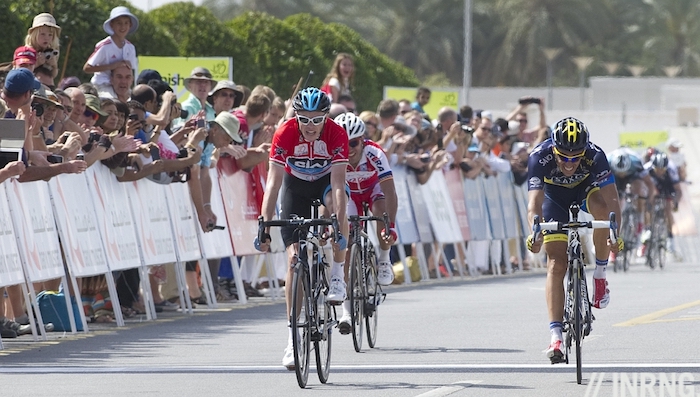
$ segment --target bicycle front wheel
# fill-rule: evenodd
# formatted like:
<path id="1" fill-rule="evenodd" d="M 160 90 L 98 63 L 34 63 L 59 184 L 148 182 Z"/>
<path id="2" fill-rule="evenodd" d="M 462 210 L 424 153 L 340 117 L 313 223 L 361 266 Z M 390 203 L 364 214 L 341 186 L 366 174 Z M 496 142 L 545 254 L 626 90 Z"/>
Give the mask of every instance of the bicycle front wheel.
<path id="1" fill-rule="evenodd" d="M 581 345 L 583 334 L 582 308 L 581 273 L 581 263 L 579 263 L 577 269 L 573 272 L 574 276 L 573 282 L 574 292 L 574 309 L 573 313 L 574 319 L 573 326 L 574 324 L 573 334 L 575 345 L 577 380 L 578 385 L 582 383 L 582 373 L 581 350 Z"/>
<path id="2" fill-rule="evenodd" d="M 334 323 L 331 319 L 332 306 L 325 300 L 325 295 L 321 292 L 316 301 L 315 319 L 316 317 L 317 330 L 314 336 L 314 345 L 317 371 L 320 382 L 324 384 L 327 382 L 330 370 L 331 352 L 331 345 L 332 327 Z"/>
<path id="3" fill-rule="evenodd" d="M 366 288 L 366 297 L 364 310 L 364 314 L 366 321 L 367 338 L 370 348 L 375 348 L 377 338 L 378 312 L 378 308 L 382 298 L 382 292 L 377 280 L 377 260 L 375 251 L 371 244 L 367 244 L 365 248 L 365 258 L 364 265 Z"/>
<path id="4" fill-rule="evenodd" d="M 366 297 L 364 279 L 362 271 L 362 267 L 361 246 L 354 244 L 351 249 L 350 260 L 350 279 L 351 285 L 349 298 L 351 309 L 353 345 L 356 352 L 360 352 L 362 347 L 364 311 L 364 306 Z"/>
<path id="5" fill-rule="evenodd" d="M 293 332 L 297 333 L 293 340 L 294 358 L 296 378 L 298 383 L 301 388 L 305 388 L 308 378 L 309 362 L 310 358 L 311 326 L 311 315 L 312 311 L 310 298 L 311 294 L 308 276 L 303 266 L 299 265 L 294 270 L 292 292 L 293 299 L 290 317 L 290 322 Z"/>

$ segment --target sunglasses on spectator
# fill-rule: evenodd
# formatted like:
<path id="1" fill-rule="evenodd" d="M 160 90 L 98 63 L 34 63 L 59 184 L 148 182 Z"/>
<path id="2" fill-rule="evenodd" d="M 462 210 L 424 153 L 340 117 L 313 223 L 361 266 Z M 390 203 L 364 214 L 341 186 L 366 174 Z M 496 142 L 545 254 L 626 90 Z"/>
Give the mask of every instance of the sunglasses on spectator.
<path id="1" fill-rule="evenodd" d="M 481 126 L 480 128 L 485 131 L 491 132 L 492 130 L 492 128 L 490 127 Z"/>
<path id="2" fill-rule="evenodd" d="M 379 126 L 375 123 L 371 122 L 365 122 L 365 125 L 368 126 L 372 126 L 372 127 L 376 128 Z"/>
<path id="3" fill-rule="evenodd" d="M 412 111 L 412 109 L 408 109 L 410 110 L 401 110 L 400 114 L 401 113 L 403 115 Z"/>
<path id="4" fill-rule="evenodd" d="M 528 120 L 526 119 L 518 119 L 517 121 L 520 123 L 527 123 Z"/>
<path id="5" fill-rule="evenodd" d="M 326 115 L 319 116 L 311 118 L 305 116 L 299 115 L 297 115 L 297 119 L 299 123 L 303 125 L 307 125 L 311 123 L 314 125 L 320 125 L 325 121 Z"/>
<path id="6" fill-rule="evenodd" d="M 90 118 L 97 120 L 99 117 L 100 116 L 96 113 L 88 109 L 86 109 L 84 113 L 84 116 Z"/>
<path id="7" fill-rule="evenodd" d="M 362 138 L 358 138 L 349 141 L 349 147 L 354 148 L 361 144 L 361 143 L 363 139 Z"/>
<path id="8" fill-rule="evenodd" d="M 231 98 L 235 98 L 235 94 L 231 93 L 219 93 L 218 95 L 222 97 Z"/>
<path id="9" fill-rule="evenodd" d="M 573 156 L 569 155 L 566 155 L 560 152 L 557 148 L 553 147 L 553 150 L 555 154 L 559 157 L 562 162 L 567 163 L 571 162 L 572 163 L 576 162 L 581 160 L 585 153 L 585 151 Z"/>

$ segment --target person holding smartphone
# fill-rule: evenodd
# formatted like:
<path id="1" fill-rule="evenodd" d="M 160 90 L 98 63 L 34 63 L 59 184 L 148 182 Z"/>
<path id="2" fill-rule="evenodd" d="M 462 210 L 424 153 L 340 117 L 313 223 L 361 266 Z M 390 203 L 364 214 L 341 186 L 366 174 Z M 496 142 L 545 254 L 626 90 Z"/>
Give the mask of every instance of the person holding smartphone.
<path id="1" fill-rule="evenodd" d="M 518 100 L 518 105 L 505 119 L 510 122 L 513 121 L 511 129 L 515 128 L 517 131 L 518 140 L 534 146 L 542 131 L 547 128 L 546 120 L 544 111 L 545 107 L 544 102 L 544 98 L 538 98 L 530 96 L 522 97 Z M 539 110 L 539 123 L 534 127 L 528 129 L 529 122 L 527 108 L 532 105 L 537 105 Z M 517 127 L 513 124 L 517 123 Z"/>

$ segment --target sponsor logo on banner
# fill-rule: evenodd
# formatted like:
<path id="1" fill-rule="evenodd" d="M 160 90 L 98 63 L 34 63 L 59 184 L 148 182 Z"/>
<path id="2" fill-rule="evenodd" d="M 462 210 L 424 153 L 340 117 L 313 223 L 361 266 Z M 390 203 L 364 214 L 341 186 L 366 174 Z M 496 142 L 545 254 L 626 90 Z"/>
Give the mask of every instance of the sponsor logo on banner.
<path id="1" fill-rule="evenodd" d="M 657 373 L 644 372 L 638 373 L 597 373 L 592 373 L 584 395 L 586 397 L 611 396 L 665 396 L 669 397 L 692 396 L 696 396 L 695 381 L 695 376 L 691 373 L 686 372 L 682 373 L 667 373 L 663 372 Z M 605 390 L 600 389 L 604 384 Z M 612 386 L 612 390 L 608 389 Z"/>

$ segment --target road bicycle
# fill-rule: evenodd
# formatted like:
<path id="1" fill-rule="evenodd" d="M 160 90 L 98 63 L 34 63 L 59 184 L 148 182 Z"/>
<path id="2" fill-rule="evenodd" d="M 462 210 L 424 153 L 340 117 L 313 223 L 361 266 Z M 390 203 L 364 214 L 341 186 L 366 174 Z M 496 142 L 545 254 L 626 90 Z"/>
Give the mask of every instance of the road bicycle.
<path id="1" fill-rule="evenodd" d="M 349 271 L 350 275 L 349 299 L 351 307 L 351 322 L 354 348 L 356 352 L 360 352 L 362 347 L 363 322 L 367 331 L 367 340 L 371 349 L 376 346 L 378 318 L 378 308 L 380 304 L 386 297 L 377 281 L 377 257 L 375 248 L 368 236 L 368 224 L 372 221 L 380 221 L 389 226 L 389 217 L 385 212 L 382 217 L 368 216 L 368 209 L 365 203 L 363 216 L 355 215 L 349 217 L 350 229 L 350 241 L 352 245 L 350 251 Z"/>
<path id="2" fill-rule="evenodd" d="M 656 195 L 652 204 L 651 219 L 650 236 L 646 244 L 646 263 L 652 270 L 657 266 L 661 269 L 665 267 L 666 253 L 666 246 L 668 231 L 665 214 L 666 202 L 668 198 L 662 195 Z"/>
<path id="3" fill-rule="evenodd" d="M 258 241 L 270 240 L 264 228 L 293 226 L 298 237 L 298 247 L 294 260 L 292 285 L 286 288 L 292 288 L 292 305 L 289 319 L 293 334 L 294 368 L 299 386 L 304 389 L 307 385 L 312 341 L 315 354 L 317 372 L 320 382 L 325 384 L 329 377 L 331 357 L 331 343 L 332 329 L 338 324 L 335 309 L 326 299 L 329 289 L 329 265 L 332 258 L 326 258 L 323 248 L 327 239 L 324 229 L 331 225 L 333 229 L 333 240 L 337 242 L 339 237 L 339 227 L 335 213 L 329 218 L 318 217 L 318 210 L 321 202 L 317 200 L 312 205 L 312 220 L 294 216 L 290 219 L 263 221 L 262 216 L 258 218 Z"/>
<path id="4" fill-rule="evenodd" d="M 569 356 L 572 346 L 575 350 L 577 379 L 579 385 L 582 381 L 582 368 L 581 345 L 584 338 L 590 334 L 594 317 L 592 313 L 584 268 L 586 264 L 583 257 L 579 229 L 587 229 L 610 228 L 611 241 L 617 241 L 616 231 L 615 214 L 611 211 L 609 221 L 594 220 L 590 221 L 579 221 L 580 207 L 576 204 L 572 204 L 569 209 L 571 217 L 569 223 L 555 222 L 540 222 L 539 216 L 535 216 L 533 230 L 535 239 L 539 238 L 539 234 L 543 231 L 566 231 L 568 236 L 567 250 L 568 266 L 565 283 L 566 287 L 563 324 L 565 356 L 563 361 L 569 364 Z"/>
<path id="5" fill-rule="evenodd" d="M 621 225 L 621 229 L 620 233 L 624 243 L 624 249 L 617 255 L 613 265 L 614 272 L 621 270 L 625 272 L 628 271 L 630 263 L 635 254 L 635 250 L 638 244 L 639 237 L 637 231 L 637 226 L 639 222 L 640 215 L 636 208 L 637 196 L 631 193 L 629 183 L 622 195 L 624 199 L 624 208 L 620 219 Z"/>

